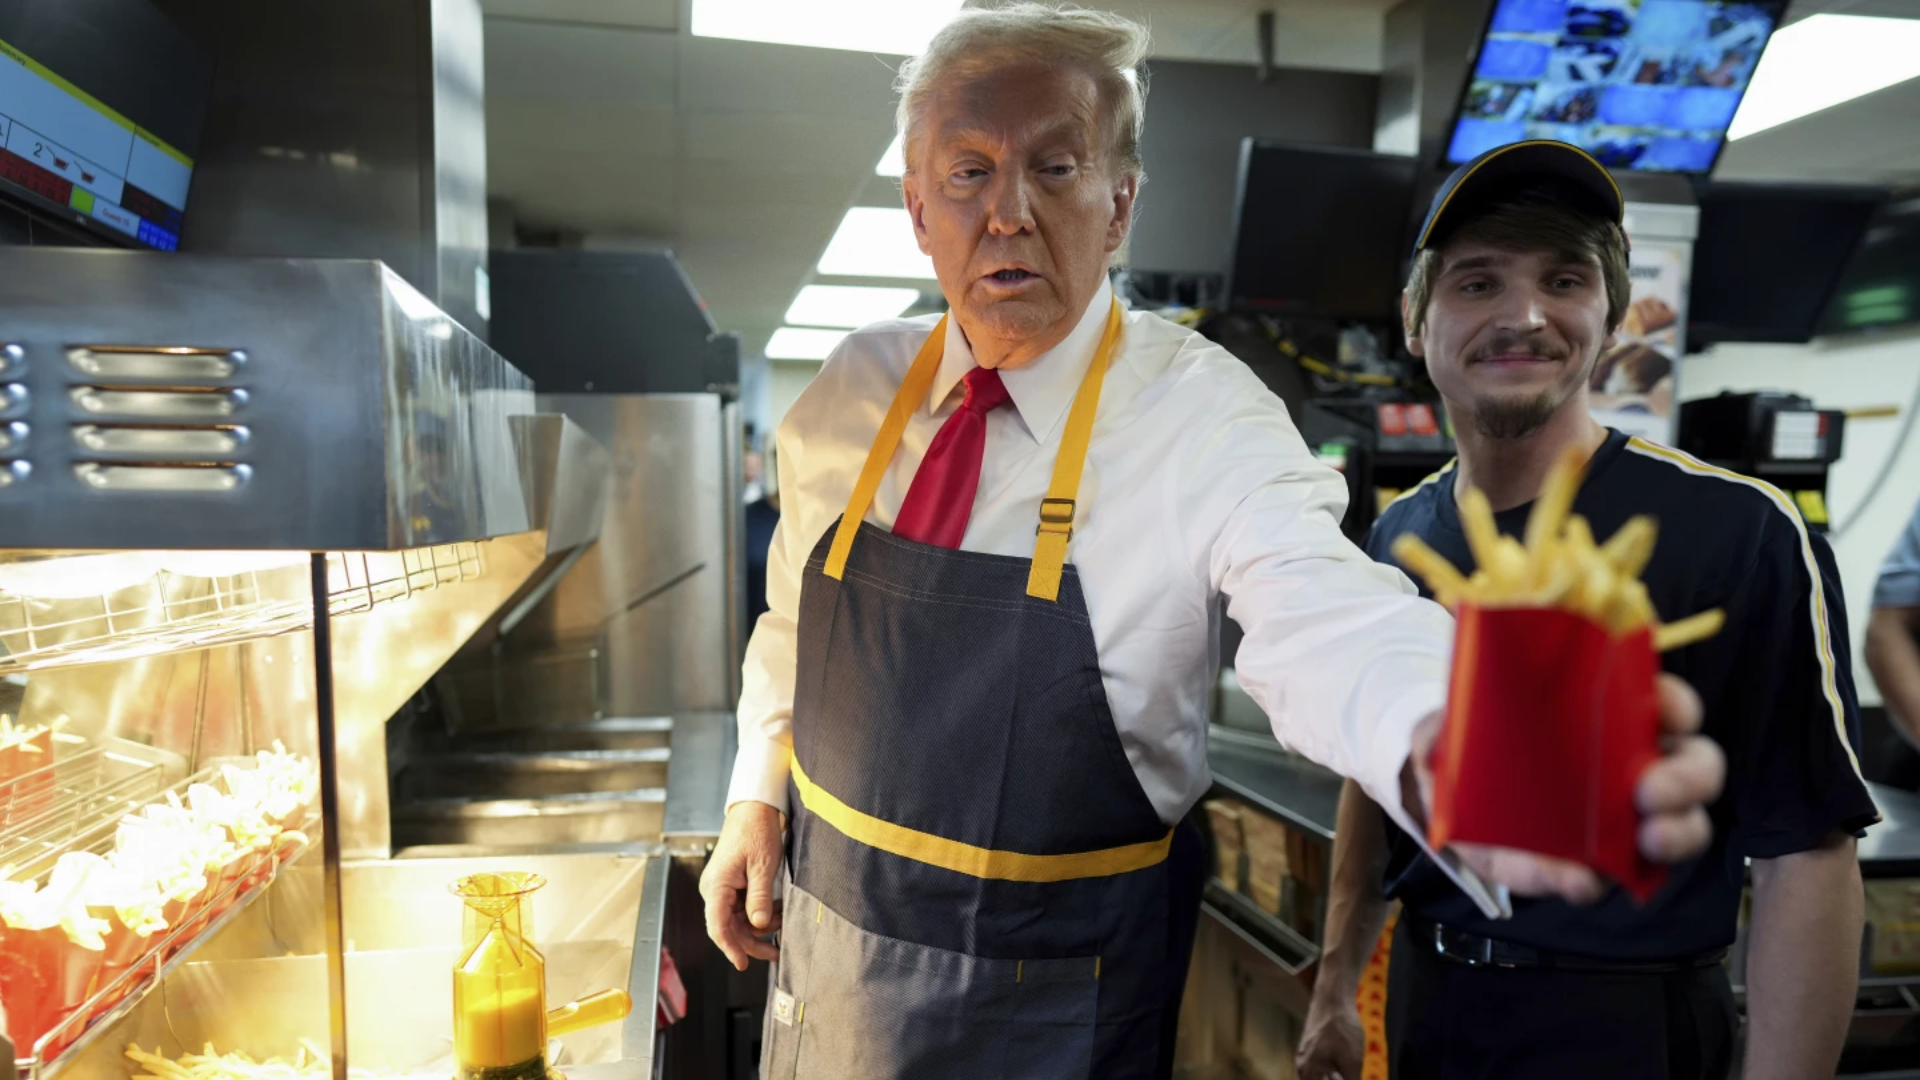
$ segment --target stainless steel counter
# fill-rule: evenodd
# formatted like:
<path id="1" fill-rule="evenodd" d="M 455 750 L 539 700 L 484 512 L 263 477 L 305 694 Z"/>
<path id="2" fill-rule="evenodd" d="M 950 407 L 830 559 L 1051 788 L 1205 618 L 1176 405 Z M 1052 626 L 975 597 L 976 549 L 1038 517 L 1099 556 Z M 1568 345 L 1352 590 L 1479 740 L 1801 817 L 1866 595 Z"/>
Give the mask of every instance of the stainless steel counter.
<path id="1" fill-rule="evenodd" d="M 1216 786 L 1329 842 L 1333 839 L 1341 781 L 1338 775 L 1307 759 L 1284 751 L 1272 737 L 1215 726 L 1209 732 L 1209 758 Z M 1884 819 L 1868 830 L 1857 849 L 1865 878 L 1920 877 L 1920 795 L 1868 781 L 1868 787 Z"/>
<path id="2" fill-rule="evenodd" d="M 1332 842 L 1342 781 L 1340 776 L 1307 759 L 1287 752 L 1271 737 L 1214 726 L 1209 732 L 1209 759 L 1216 785 L 1325 841 Z"/>

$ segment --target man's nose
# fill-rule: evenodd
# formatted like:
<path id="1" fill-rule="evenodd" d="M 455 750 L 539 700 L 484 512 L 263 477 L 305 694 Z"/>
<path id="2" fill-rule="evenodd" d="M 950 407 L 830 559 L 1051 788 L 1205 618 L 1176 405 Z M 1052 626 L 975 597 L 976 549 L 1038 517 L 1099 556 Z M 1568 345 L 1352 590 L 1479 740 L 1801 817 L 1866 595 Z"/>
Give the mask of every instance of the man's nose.
<path id="1" fill-rule="evenodd" d="M 1546 299 L 1537 287 L 1528 286 L 1507 289 L 1502 304 L 1496 315 L 1497 326 L 1503 330 L 1525 333 L 1539 330 L 1547 326 Z"/>
<path id="2" fill-rule="evenodd" d="M 997 172 L 990 183 L 988 193 L 989 215 L 987 225 L 989 233 L 996 235 L 1015 235 L 1032 230 L 1034 224 L 1027 178 L 1023 170 L 1002 170 Z"/>

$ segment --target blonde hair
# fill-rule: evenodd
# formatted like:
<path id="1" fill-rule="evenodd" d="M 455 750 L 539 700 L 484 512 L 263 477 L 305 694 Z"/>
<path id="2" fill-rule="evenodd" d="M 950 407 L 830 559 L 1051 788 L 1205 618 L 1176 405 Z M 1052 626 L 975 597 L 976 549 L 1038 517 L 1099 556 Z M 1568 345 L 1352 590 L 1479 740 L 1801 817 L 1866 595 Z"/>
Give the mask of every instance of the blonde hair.
<path id="1" fill-rule="evenodd" d="M 1019 2 L 999 7 L 965 9 L 937 33 L 924 52 L 901 66 L 894 86 L 899 95 L 896 124 L 910 169 L 914 154 L 911 135 L 927 97 L 936 86 L 954 79 L 965 79 L 1016 64 L 1079 65 L 1095 78 L 1104 112 L 1109 161 L 1119 174 L 1145 179 L 1139 148 L 1148 80 L 1143 65 L 1150 47 L 1147 27 L 1119 15 L 1060 3 Z"/>

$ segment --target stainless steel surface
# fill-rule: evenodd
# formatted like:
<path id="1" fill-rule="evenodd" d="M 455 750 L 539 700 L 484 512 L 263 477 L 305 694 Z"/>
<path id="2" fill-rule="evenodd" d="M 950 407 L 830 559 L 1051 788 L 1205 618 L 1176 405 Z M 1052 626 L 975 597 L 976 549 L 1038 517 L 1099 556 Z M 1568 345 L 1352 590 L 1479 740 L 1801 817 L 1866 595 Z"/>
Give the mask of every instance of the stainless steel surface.
<path id="1" fill-rule="evenodd" d="M 598 538 L 607 502 L 610 457 L 606 448 L 570 419 L 558 413 L 538 413 L 514 418 L 513 428 L 531 525 L 546 532 L 548 553 L 557 553 L 589 544 Z"/>
<path id="2" fill-rule="evenodd" d="M 404 799 L 481 798 L 523 799 L 588 792 L 615 792 L 668 787 L 669 757 L 677 757 L 677 750 L 663 747 L 646 749 L 569 751 L 532 754 L 467 751 L 417 756 L 408 771 Z"/>
<path id="3" fill-rule="evenodd" d="M 158 0 L 160 8 L 215 54 L 217 76 L 196 166 L 182 247 L 185 251 L 249 255 L 349 257 L 383 260 L 467 327 L 485 335 L 486 325 L 477 308 L 475 269 L 486 267 L 486 164 L 481 0 L 335 0 L 263 5 L 246 0 Z"/>
<path id="4" fill-rule="evenodd" d="M 1209 728 L 1209 760 L 1215 784 L 1295 825 L 1316 838 L 1332 842 L 1342 778 L 1305 758 L 1286 752 L 1271 735 L 1256 735 L 1215 726 Z"/>
<path id="5" fill-rule="evenodd" d="M 530 528 L 510 420 L 534 411 L 529 381 L 385 267 L 371 262 L 237 258 L 12 247 L 0 249 L 0 278 L 9 281 L 6 334 L 24 350 L 28 404 L 17 418 L 35 433 L 23 459 L 33 470 L 0 495 L 0 548 L 394 550 L 523 532 Z M 249 360 L 227 374 L 94 383 L 74 366 L 67 350 L 78 347 L 244 349 Z M 230 449 L 209 448 L 157 462 L 90 448 L 71 428 L 123 430 L 157 422 L 206 437 L 243 425 L 248 438 Z M 222 482 L 179 490 L 182 468 L 201 469 Z"/>
<path id="6" fill-rule="evenodd" d="M 542 410 L 566 414 L 611 451 L 613 479 L 599 542 L 579 561 L 544 604 L 528 615 L 508 645 L 507 659 L 596 644 L 604 693 L 598 708 L 603 715 L 625 716 L 732 709 L 738 665 L 729 641 L 730 568 L 739 557 L 740 543 L 730 535 L 740 479 L 727 466 L 733 434 L 718 396 L 691 394 L 643 396 L 571 395 L 541 396 Z M 515 723 L 556 723 L 593 717 L 536 709 L 537 719 L 515 719 Z"/>
<path id="7" fill-rule="evenodd" d="M 533 753 L 591 750 L 632 750 L 667 746 L 675 740 L 676 720 L 666 716 L 612 718 L 584 723 L 553 725 L 535 723 L 519 728 L 475 735 L 463 740 L 466 746 L 504 752 Z"/>
<path id="8" fill-rule="evenodd" d="M 745 443 L 739 404 L 731 400 L 723 408 L 723 428 L 725 443 L 724 475 L 729 482 L 723 499 L 728 513 L 725 522 L 726 648 L 728 682 L 724 707 L 730 708 L 737 704 L 740 695 L 745 642 L 750 631 L 747 625 L 746 572 L 743 492 Z"/>
<path id="9" fill-rule="evenodd" d="M 534 799 L 422 799 L 396 805 L 392 814 L 396 846 L 431 845 L 481 845 L 535 849 L 557 844 L 621 843 L 659 836 L 664 814 L 666 792 L 662 787 L 627 791 L 557 795 Z"/>
<path id="10" fill-rule="evenodd" d="M 584 1030 L 561 1039 L 569 1073 L 575 1065 L 605 1066 L 608 1076 L 629 1080 L 652 1076 L 652 1001 L 659 970 L 659 928 L 669 859 L 648 844 L 577 853 L 492 855 L 464 851 L 452 857 L 344 863 L 341 870 L 347 954 L 347 1065 L 396 1076 L 450 1072 L 451 971 L 459 952 L 460 902 L 446 888 L 461 876 L 482 871 L 525 870 L 542 874 L 549 882 L 534 897 L 535 940 L 547 958 L 547 997 L 553 1006 L 604 988 L 627 988 L 636 1001 L 629 1021 Z M 271 890 L 167 979 L 163 990 L 138 1003 L 128 1020 L 91 1046 L 61 1074 L 76 1080 L 125 1080 L 128 1063 L 119 1055 L 129 1041 L 174 1057 L 212 1042 L 219 1051 L 291 1058 L 303 1038 L 324 1044 L 327 1020 L 321 947 L 314 918 L 321 896 L 316 859 L 292 867 Z"/>
<path id="11" fill-rule="evenodd" d="M 706 711 L 678 715 L 674 720 L 671 763 L 667 785 L 667 799 L 661 837 L 673 850 L 703 852 L 718 835 L 724 819 L 726 797 L 738 741 L 734 712 Z"/>

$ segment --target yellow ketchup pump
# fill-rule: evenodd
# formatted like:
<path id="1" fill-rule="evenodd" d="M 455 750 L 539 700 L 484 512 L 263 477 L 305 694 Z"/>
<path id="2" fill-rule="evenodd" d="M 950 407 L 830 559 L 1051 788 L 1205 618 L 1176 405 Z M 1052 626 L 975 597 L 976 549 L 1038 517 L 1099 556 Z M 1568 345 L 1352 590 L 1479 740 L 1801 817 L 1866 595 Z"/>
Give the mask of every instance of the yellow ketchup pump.
<path id="1" fill-rule="evenodd" d="M 464 900 L 461 956 L 454 969 L 454 1046 L 458 1080 L 547 1080 L 546 1044 L 549 1038 L 627 1017 L 633 1005 L 626 990 L 603 990 L 550 1011 L 546 1009 L 545 960 L 533 943 L 531 894 L 546 883 L 544 878 L 531 872 L 476 874 L 456 881 L 449 890 Z"/>

